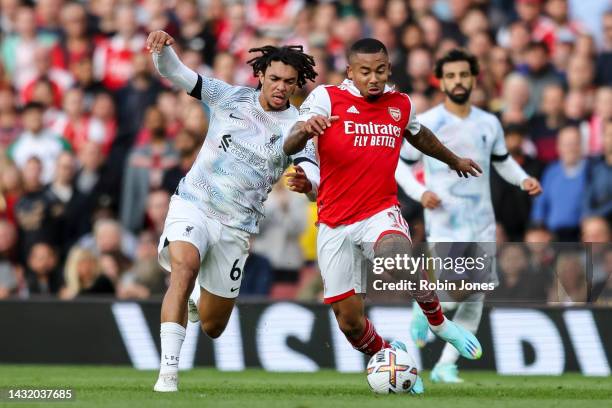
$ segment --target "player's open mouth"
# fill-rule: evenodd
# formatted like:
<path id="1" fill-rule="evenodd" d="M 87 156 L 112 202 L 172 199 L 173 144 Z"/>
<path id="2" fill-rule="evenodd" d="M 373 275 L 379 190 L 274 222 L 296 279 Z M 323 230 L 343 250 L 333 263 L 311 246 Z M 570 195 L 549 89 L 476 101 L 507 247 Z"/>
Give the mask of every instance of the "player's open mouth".
<path id="1" fill-rule="evenodd" d="M 285 98 L 282 96 L 277 95 L 273 95 L 272 99 L 279 103 L 283 103 L 285 102 Z"/>
<path id="2" fill-rule="evenodd" d="M 379 88 L 369 88 L 368 91 L 369 94 L 372 95 L 376 95 L 381 93 L 383 91 Z"/>

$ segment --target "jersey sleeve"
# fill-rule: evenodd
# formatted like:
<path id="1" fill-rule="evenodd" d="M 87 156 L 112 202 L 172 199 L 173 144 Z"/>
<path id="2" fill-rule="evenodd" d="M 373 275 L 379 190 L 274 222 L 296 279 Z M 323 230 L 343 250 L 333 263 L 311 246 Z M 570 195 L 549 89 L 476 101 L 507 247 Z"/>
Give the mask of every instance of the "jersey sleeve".
<path id="1" fill-rule="evenodd" d="M 421 125 L 417 118 L 415 110 L 411 100 L 409 96 L 405 95 L 408 97 L 410 108 L 410 114 L 408 122 L 406 127 L 406 131 L 407 129 L 411 135 L 415 135 L 416 134 L 420 131 L 421 127 Z"/>
<path id="2" fill-rule="evenodd" d="M 491 154 L 493 161 L 501 161 L 508 157 L 508 153 L 507 148 L 505 143 L 504 132 L 500 122 L 497 118 L 493 118 L 493 125 L 494 139 L 492 147 Z"/>
<path id="3" fill-rule="evenodd" d="M 201 76 L 183 64 L 180 60 L 171 46 L 165 46 L 160 53 L 154 53 L 153 58 L 154 64 L 161 76 L 166 78 L 172 82 L 172 84 L 187 91 L 191 96 L 201 101 L 212 108 L 221 101 L 223 97 L 231 92 L 232 86 L 220 80 L 213 78 Z"/>
<path id="4" fill-rule="evenodd" d="M 306 121 L 316 115 L 322 115 L 327 117 L 331 116 L 331 101 L 328 93 L 324 86 L 319 86 L 313 90 L 300 107 L 299 112 L 298 121 Z"/>
<path id="5" fill-rule="evenodd" d="M 405 162 L 406 164 L 411 165 L 419 161 L 422 157 L 422 152 L 417 149 L 413 146 L 409 144 L 406 140 L 404 140 L 401 147 L 400 154 L 400 160 Z"/>

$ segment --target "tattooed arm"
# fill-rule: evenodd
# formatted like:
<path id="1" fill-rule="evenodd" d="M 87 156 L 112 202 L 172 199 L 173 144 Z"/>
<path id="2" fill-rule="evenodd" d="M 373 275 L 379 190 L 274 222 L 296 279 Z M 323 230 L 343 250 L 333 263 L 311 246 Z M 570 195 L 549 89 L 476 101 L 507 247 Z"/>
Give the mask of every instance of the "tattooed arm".
<path id="1" fill-rule="evenodd" d="M 427 155 L 437 159 L 445 163 L 461 177 L 478 176 L 482 171 L 478 164 L 470 159 L 464 158 L 460 158 L 442 144 L 433 133 L 430 129 L 421 124 L 420 129 L 415 135 L 407 131 L 403 134 L 407 141 L 420 151 Z"/>

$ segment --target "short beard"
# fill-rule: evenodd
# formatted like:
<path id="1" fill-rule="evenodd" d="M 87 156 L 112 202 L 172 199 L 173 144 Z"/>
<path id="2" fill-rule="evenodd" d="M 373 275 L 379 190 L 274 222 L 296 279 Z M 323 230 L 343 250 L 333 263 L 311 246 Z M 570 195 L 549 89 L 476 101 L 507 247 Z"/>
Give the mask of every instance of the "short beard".
<path id="1" fill-rule="evenodd" d="M 466 89 L 466 93 L 459 95 L 455 95 L 448 91 L 445 91 L 445 94 L 455 103 L 459 105 L 462 105 L 468 102 L 471 94 L 472 89 L 470 88 L 471 89 Z"/>

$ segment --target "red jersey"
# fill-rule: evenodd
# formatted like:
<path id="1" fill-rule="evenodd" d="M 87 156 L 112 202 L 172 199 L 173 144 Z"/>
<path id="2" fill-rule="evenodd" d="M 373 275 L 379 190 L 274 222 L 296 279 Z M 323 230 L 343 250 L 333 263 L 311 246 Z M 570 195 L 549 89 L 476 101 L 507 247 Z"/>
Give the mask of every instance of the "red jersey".
<path id="1" fill-rule="evenodd" d="M 408 95 L 386 88 L 384 94 L 375 100 L 371 101 L 362 97 L 351 81 L 346 80 L 339 86 L 318 86 L 301 105 L 299 121 L 305 121 L 314 115 L 339 116 L 339 120 L 335 121 L 318 139 L 318 148 L 321 178 L 317 198 L 319 222 L 333 227 L 355 223 L 389 207 L 398 204 L 395 174 L 405 130 L 415 135 L 420 129 L 420 125 L 416 120 Z"/>

